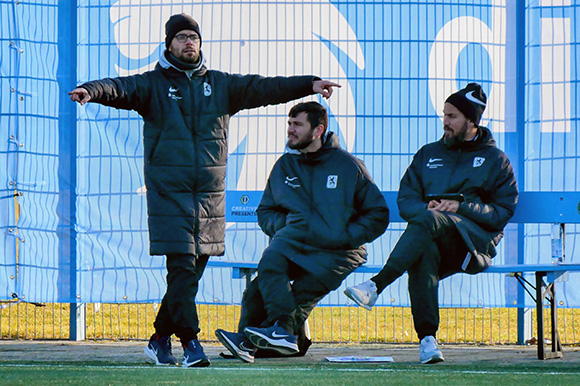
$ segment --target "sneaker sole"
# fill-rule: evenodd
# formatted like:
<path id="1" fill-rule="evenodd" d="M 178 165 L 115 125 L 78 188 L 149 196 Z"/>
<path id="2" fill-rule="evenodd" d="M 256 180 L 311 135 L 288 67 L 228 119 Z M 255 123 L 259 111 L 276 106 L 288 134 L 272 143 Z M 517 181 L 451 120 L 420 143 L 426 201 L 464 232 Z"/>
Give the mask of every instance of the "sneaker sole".
<path id="1" fill-rule="evenodd" d="M 182 366 L 187 367 L 206 367 L 210 366 L 211 362 L 206 358 L 200 358 L 200 359 L 194 362 L 188 362 L 184 359 L 182 363 Z"/>
<path id="2" fill-rule="evenodd" d="M 178 364 L 177 361 L 172 363 L 163 363 L 158 360 L 157 356 L 153 350 L 152 350 L 147 346 L 146 348 L 145 346 L 144 352 L 146 355 L 148 357 L 155 362 L 156 365 L 161 366 L 165 366 L 176 365 Z"/>
<path id="3" fill-rule="evenodd" d="M 276 340 L 269 337 L 260 333 L 247 328 L 246 327 L 244 331 L 250 341 L 257 347 L 263 349 L 272 350 L 287 356 L 295 354 L 299 352 L 297 344 L 290 343 L 283 339 Z"/>
<path id="4" fill-rule="evenodd" d="M 370 311 L 372 310 L 372 306 L 368 306 L 368 305 L 360 301 L 354 292 L 349 288 L 348 288 L 344 290 L 344 294 L 351 300 L 357 304 L 357 305 L 366 309 Z"/>
<path id="5" fill-rule="evenodd" d="M 254 357 L 245 352 L 241 350 L 238 351 L 237 346 L 230 340 L 218 330 L 216 330 L 215 334 L 219 341 L 223 344 L 234 357 L 244 362 L 249 363 L 254 363 Z"/>
<path id="6" fill-rule="evenodd" d="M 424 364 L 432 364 L 439 363 L 444 361 L 444 359 L 443 357 L 438 355 L 434 355 L 433 357 L 420 361 Z"/>

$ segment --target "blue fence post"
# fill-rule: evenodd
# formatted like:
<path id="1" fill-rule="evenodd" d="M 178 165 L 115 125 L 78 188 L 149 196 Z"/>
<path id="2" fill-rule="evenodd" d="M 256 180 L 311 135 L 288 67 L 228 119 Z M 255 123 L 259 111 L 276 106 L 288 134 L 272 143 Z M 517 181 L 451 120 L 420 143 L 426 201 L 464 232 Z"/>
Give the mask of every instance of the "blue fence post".
<path id="1" fill-rule="evenodd" d="M 526 79 L 525 70 L 525 42 L 526 26 L 525 22 L 526 12 L 525 2 L 509 2 L 506 6 L 506 18 L 515 23 L 508 23 L 506 46 L 506 140 L 505 151 L 510 157 L 516 176 L 520 190 L 525 190 L 525 83 Z M 506 298 L 515 299 L 518 305 L 517 312 L 517 344 L 524 344 L 531 336 L 531 310 L 519 306 L 525 303 L 525 290 L 513 280 L 506 283 Z M 506 253 L 506 264 L 524 264 L 524 238 L 525 224 L 511 224 L 506 227 L 505 233 Z M 507 65 L 515 62 L 514 66 Z"/>
<path id="2" fill-rule="evenodd" d="M 78 292 L 76 216 L 76 193 L 77 119 L 76 112 L 78 107 L 68 98 L 68 92 L 76 86 L 77 62 L 77 2 L 69 0 L 58 0 L 58 58 L 57 79 L 59 86 L 59 163 L 58 169 L 59 183 L 59 191 L 58 212 L 59 222 L 57 231 L 59 240 L 59 276 L 58 281 L 59 299 L 64 302 L 70 302 L 70 325 L 69 340 L 85 340 L 85 305 L 76 302 Z"/>
<path id="3" fill-rule="evenodd" d="M 519 147 L 517 161 L 519 166 L 516 177 L 521 191 L 526 189 L 525 173 L 526 115 L 526 62 L 526 7 L 525 2 L 515 2 L 517 14 L 516 17 L 516 73 L 516 105 L 517 135 Z M 531 337 L 532 323 L 532 309 L 527 309 L 522 307 L 518 309 L 518 344 L 524 344 Z M 524 264 L 524 250 L 525 224 L 518 224 L 518 251 L 517 260 L 518 264 Z M 525 300 L 526 294 L 522 286 L 518 286 L 518 291 L 517 298 L 518 304 L 524 304 Z"/>
<path id="4" fill-rule="evenodd" d="M 515 54 L 513 70 L 515 71 L 515 92 L 513 100 L 514 102 L 513 108 L 515 112 L 516 140 L 517 145 L 515 162 L 516 166 L 515 170 L 519 188 L 521 191 L 526 189 L 525 174 L 525 166 L 526 122 L 525 117 L 526 95 L 526 9 L 525 2 L 516 1 L 511 3 L 515 13 Z M 531 337 L 532 313 L 532 309 L 523 307 L 518 307 L 517 312 L 517 344 L 524 344 Z M 524 250 L 525 224 L 517 224 L 517 264 L 524 264 Z M 522 286 L 517 286 L 517 302 L 519 306 L 525 304 L 525 300 L 526 294 Z"/>

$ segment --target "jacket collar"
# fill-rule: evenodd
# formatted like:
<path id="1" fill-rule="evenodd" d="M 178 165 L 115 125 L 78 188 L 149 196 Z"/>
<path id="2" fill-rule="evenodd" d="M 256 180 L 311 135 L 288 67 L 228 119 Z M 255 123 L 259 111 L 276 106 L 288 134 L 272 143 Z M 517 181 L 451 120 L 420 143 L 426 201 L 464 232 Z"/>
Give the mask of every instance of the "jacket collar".
<path id="1" fill-rule="evenodd" d="M 316 163 L 324 159 L 328 155 L 330 150 L 335 149 L 340 149 L 340 145 L 338 136 L 335 133 L 327 131 L 324 136 L 324 141 L 321 148 L 314 152 L 302 153 L 300 151 L 292 149 L 286 147 L 287 153 L 293 155 L 298 156 L 300 161 L 308 163 Z"/>
<path id="2" fill-rule="evenodd" d="M 161 52 L 158 64 L 161 68 L 168 69 L 174 69 L 185 74 L 190 78 L 194 76 L 200 76 L 204 74 L 207 70 L 205 65 L 206 59 L 202 51 L 200 51 L 200 60 L 197 66 L 190 69 L 179 68 L 176 64 L 172 63 L 168 58 L 169 52 L 165 49 Z"/>
<path id="3" fill-rule="evenodd" d="M 452 145 L 446 145 L 442 137 L 438 142 L 442 145 L 451 150 L 463 149 L 466 150 L 474 150 L 479 149 L 483 147 L 495 147 L 496 143 L 491 132 L 488 128 L 479 125 L 477 134 L 475 139 L 471 141 L 464 141 L 460 143 L 456 143 Z"/>

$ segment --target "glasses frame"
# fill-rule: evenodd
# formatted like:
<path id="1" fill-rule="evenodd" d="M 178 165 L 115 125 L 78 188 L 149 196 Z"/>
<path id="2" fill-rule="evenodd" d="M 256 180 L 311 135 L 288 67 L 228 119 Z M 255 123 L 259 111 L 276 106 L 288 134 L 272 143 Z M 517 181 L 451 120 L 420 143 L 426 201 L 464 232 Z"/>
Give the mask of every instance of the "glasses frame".
<path id="1" fill-rule="evenodd" d="M 173 37 L 180 43 L 185 43 L 189 40 L 190 40 L 194 43 L 201 41 L 199 35 L 195 34 L 185 35 L 187 34 L 177 34 Z"/>

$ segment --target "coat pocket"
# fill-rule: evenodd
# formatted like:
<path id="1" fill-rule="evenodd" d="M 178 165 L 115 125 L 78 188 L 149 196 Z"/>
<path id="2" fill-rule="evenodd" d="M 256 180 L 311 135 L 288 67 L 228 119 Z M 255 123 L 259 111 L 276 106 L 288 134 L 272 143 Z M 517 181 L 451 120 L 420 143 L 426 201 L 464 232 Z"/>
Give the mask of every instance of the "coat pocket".
<path id="1" fill-rule="evenodd" d="M 146 146 L 145 163 L 150 163 L 152 160 L 154 156 L 160 140 L 161 135 L 160 131 L 155 137 L 149 138 L 149 139 L 145 144 Z"/>

